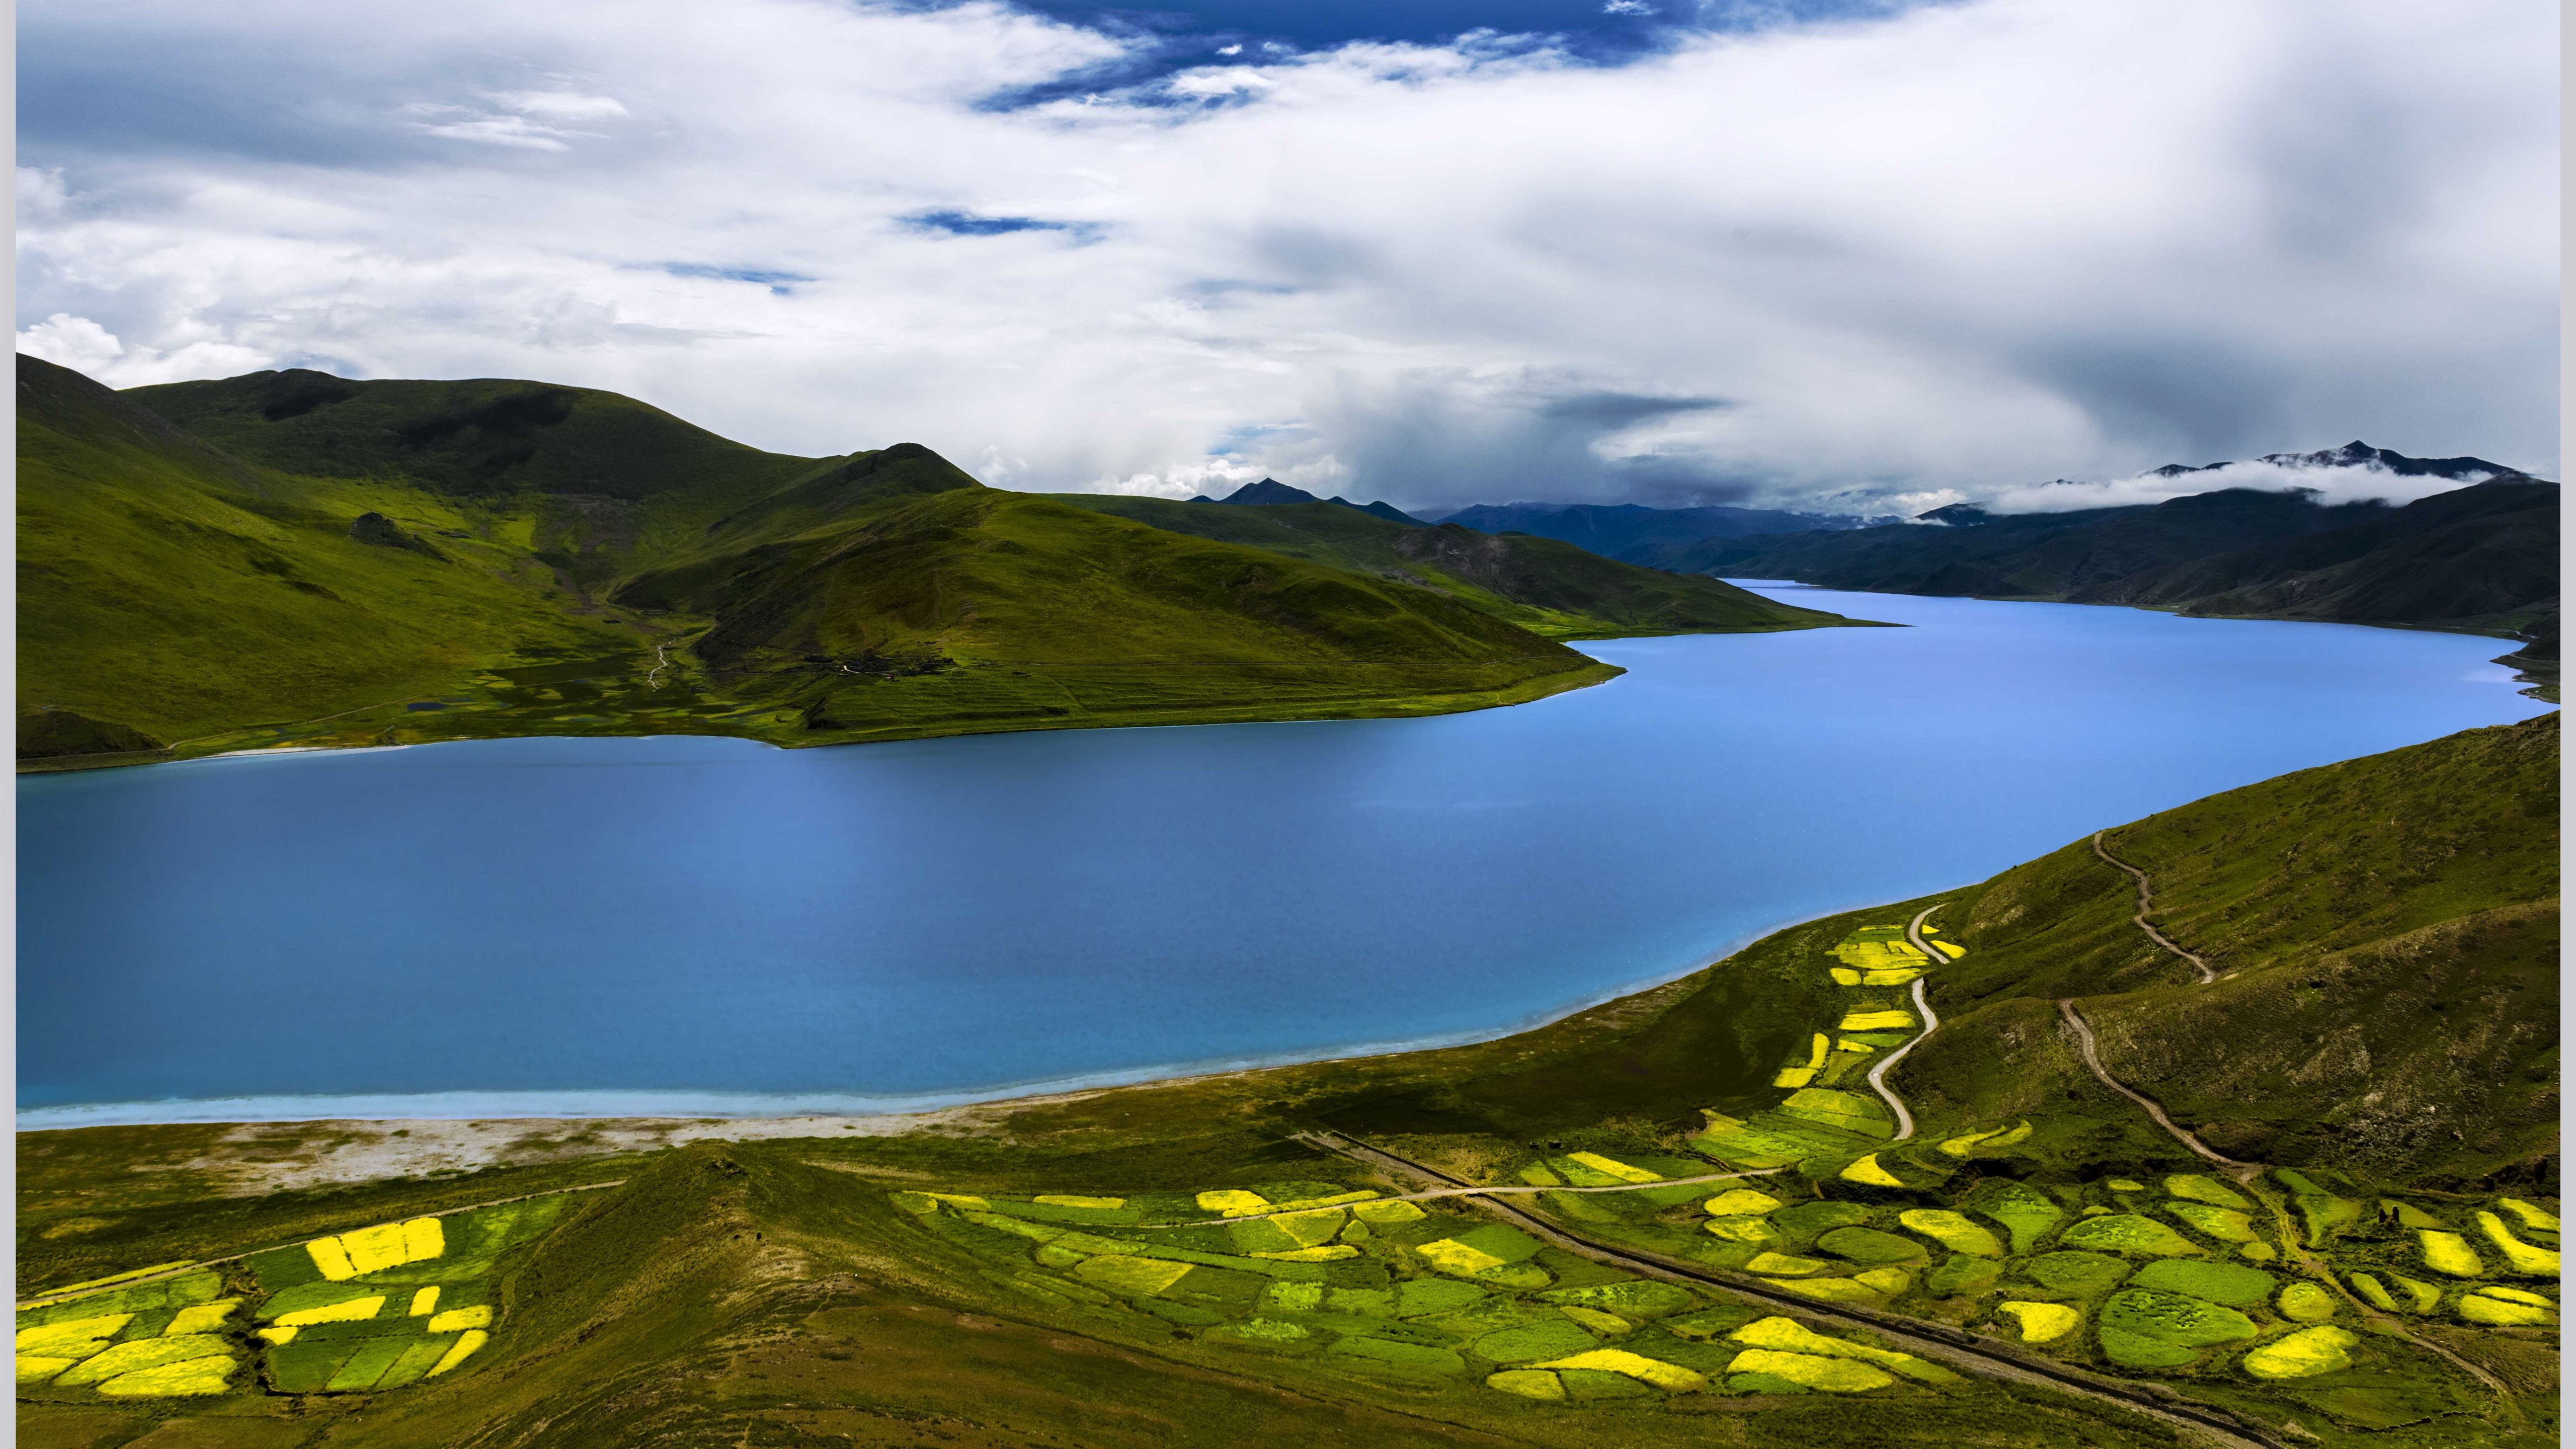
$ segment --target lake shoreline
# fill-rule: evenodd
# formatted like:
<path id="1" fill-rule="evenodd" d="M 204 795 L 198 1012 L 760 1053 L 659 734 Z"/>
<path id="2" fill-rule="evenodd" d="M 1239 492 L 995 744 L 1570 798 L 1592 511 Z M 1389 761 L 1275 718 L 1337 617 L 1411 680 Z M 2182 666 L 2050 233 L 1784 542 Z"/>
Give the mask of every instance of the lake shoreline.
<path id="1" fill-rule="evenodd" d="M 631 1133 L 692 1130 L 678 1140 L 744 1140 L 854 1130 L 888 1136 L 882 1124 L 908 1123 L 905 1132 L 968 1120 L 978 1111 L 1077 1102 L 1125 1089 L 1209 1084 L 1285 1069 L 1372 1061 L 1488 1044 L 1546 1029 L 1593 1011 L 1650 994 L 1720 967 L 1760 940 L 1818 920 L 1875 908 L 1865 901 L 1783 919 L 1758 929 L 1694 966 L 1618 987 L 1489 1031 L 1409 1038 L 1225 1062 L 1167 1064 L 1063 1079 L 1005 1084 L 872 1103 L 835 1093 L 769 1094 L 593 1091 L 393 1094 L 413 1099 L 480 1098 L 493 1110 L 335 1112 L 327 1109 L 334 1101 L 354 1106 L 387 1100 L 382 1096 L 170 1100 L 59 1105 L 18 1112 L 15 1130 L 21 1134 L 128 1127 L 297 1125 L 305 1127 L 446 1124 L 478 1129 L 497 1124 L 573 1125 Z M 729 1097 L 776 1102 L 776 1110 L 530 1110 L 529 1104 L 547 1099 L 604 1098 L 641 1104 L 653 1098 L 717 1102 Z M 767 1123 L 833 1124 L 820 1133 L 768 1131 Z M 312 1105 L 234 1114 L 228 1109 L 262 1101 Z M 811 1105 L 837 1097 L 852 1102 L 853 1111 L 812 1110 Z M 731 1135 L 711 1130 L 721 1124 L 747 1129 Z"/>

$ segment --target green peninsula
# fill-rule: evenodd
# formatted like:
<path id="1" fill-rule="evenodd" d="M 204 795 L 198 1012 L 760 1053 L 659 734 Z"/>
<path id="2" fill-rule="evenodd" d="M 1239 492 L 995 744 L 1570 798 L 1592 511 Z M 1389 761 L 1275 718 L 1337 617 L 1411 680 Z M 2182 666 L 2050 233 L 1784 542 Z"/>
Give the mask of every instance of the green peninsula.
<path id="1" fill-rule="evenodd" d="M 1179 505 L 1151 517 L 1119 502 L 992 490 L 915 443 L 820 459 L 762 453 L 618 394 L 525 381 L 354 381 L 302 370 L 112 392 L 69 370 L 21 356 L 19 376 L 20 759 L 37 767 L 145 761 L 249 748 L 406 742 L 495 735 L 707 733 L 802 745 L 1025 729 L 1424 714 L 1517 703 L 1616 675 L 1560 640 L 1637 633 L 1796 629 L 1856 622 L 1771 602 L 1725 584 L 1606 561 L 1557 544 L 1405 527 L 1342 509 L 1374 532 L 1318 548 L 1311 528 L 1254 537 L 1170 522 L 1196 513 L 1304 512 Z"/>

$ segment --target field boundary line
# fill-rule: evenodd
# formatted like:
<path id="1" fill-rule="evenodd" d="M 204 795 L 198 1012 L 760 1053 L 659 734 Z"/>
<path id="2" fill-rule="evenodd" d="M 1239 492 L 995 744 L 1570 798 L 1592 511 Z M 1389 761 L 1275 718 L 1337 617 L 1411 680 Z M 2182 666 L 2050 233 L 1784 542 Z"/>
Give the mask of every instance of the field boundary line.
<path id="1" fill-rule="evenodd" d="M 254 1255 L 285 1248 L 304 1247 L 339 1233 L 324 1233 L 314 1238 L 256 1248 L 237 1253 L 184 1263 L 172 1268 L 78 1291 L 50 1290 L 16 1304 L 16 1311 L 26 1311 L 143 1284 L 158 1282 L 223 1263 L 236 1262 Z M 545 1197 L 624 1186 L 625 1178 L 606 1182 L 579 1184 L 428 1212 L 409 1214 L 402 1220 L 424 1217 L 442 1217 Z"/>

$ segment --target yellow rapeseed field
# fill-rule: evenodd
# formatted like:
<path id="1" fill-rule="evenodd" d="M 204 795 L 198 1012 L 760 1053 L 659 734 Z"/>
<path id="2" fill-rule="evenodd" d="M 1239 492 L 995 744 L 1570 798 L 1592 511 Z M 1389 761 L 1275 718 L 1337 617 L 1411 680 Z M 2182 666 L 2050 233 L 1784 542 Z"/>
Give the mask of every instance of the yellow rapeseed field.
<path id="1" fill-rule="evenodd" d="M 380 1295 L 281 1314 L 274 1322 L 277 1327 L 294 1328 L 315 1324 L 343 1321 L 360 1321 L 375 1317 L 387 1298 Z"/>
<path id="2" fill-rule="evenodd" d="M 479 1329 L 466 1331 L 429 1372 L 427 1376 L 437 1376 L 455 1367 L 469 1357 L 488 1341 L 488 1333 Z"/>

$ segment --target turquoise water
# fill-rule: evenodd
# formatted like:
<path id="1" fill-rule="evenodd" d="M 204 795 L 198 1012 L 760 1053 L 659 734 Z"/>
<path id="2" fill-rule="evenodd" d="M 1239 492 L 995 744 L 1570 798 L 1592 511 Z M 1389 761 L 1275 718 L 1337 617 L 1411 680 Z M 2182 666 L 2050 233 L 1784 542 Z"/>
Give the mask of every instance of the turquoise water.
<path id="1" fill-rule="evenodd" d="M 206 762 L 20 779 L 20 1124 L 280 1116 L 696 1113 L 868 1110 L 968 1099 L 1032 1084 L 1112 1080 L 1490 1035 L 1689 970 L 1783 923 L 1971 881 L 2104 827 L 2271 775 L 2544 712 L 2488 661 L 2500 641 L 2340 626 L 2192 620 L 2127 610 L 1779 590 L 1779 596 L 1914 627 L 1619 641 L 1583 646 L 1630 671 L 1613 683 L 1513 708 L 1430 719 L 1063 732 L 794 751 L 723 739 L 537 739 Z"/>

